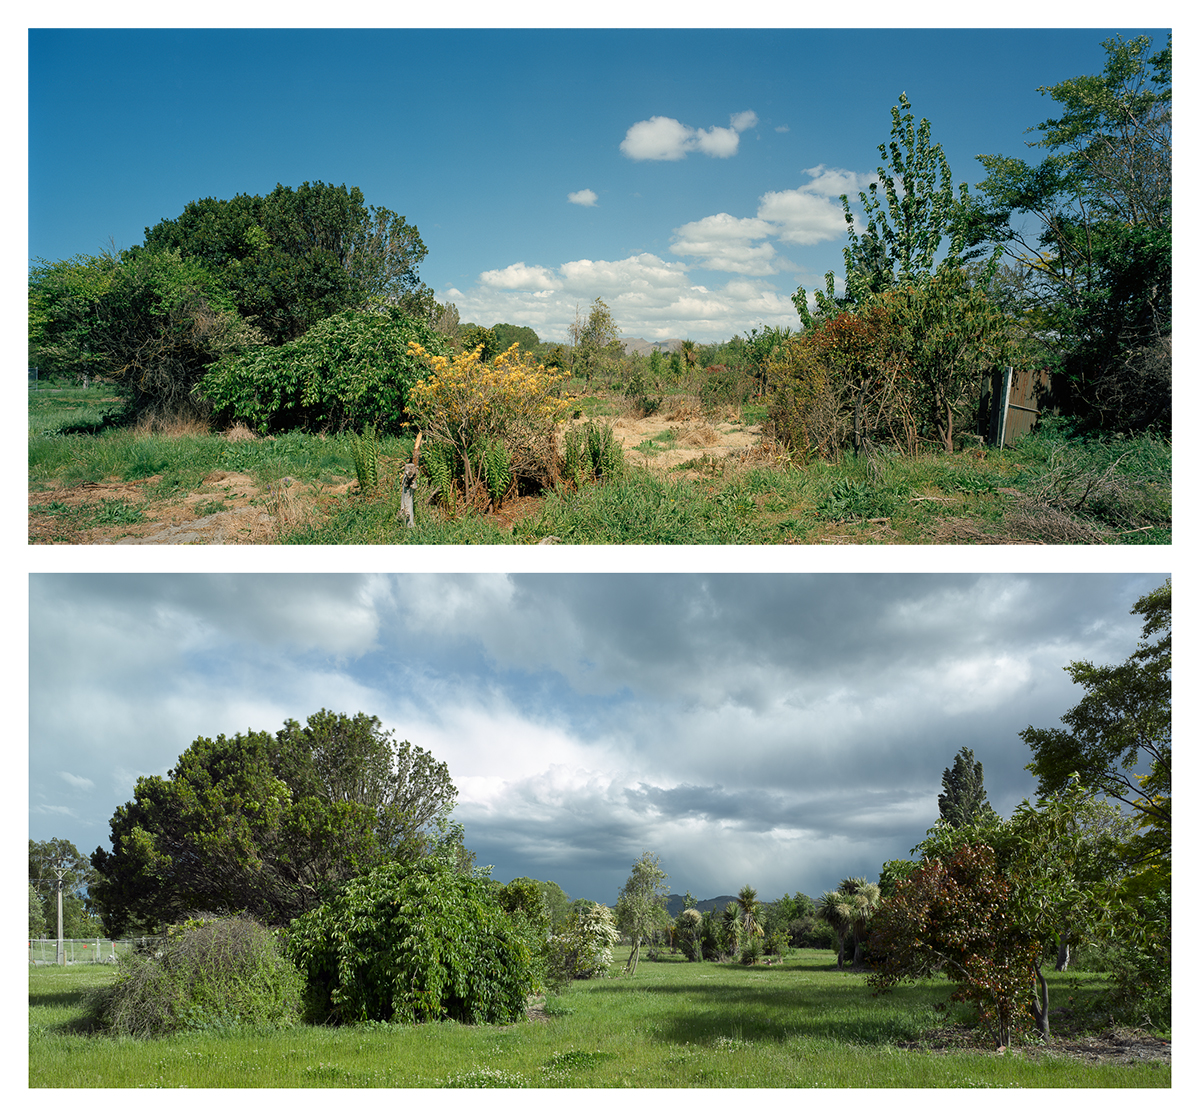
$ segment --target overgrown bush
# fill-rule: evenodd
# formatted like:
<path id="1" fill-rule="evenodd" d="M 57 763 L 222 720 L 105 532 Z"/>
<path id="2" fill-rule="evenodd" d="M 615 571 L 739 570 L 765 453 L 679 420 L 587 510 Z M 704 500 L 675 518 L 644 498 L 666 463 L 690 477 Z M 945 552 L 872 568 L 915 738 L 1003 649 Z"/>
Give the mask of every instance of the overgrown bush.
<path id="1" fill-rule="evenodd" d="M 448 447 L 449 454 L 442 453 L 439 478 L 432 478 L 448 496 L 448 487 L 461 481 L 466 502 L 471 505 L 497 504 L 522 478 L 541 488 L 549 485 L 557 476 L 554 433 L 556 423 L 568 405 L 555 394 L 567 374 L 549 371 L 515 345 L 488 362 L 484 360 L 481 346 L 446 358 L 415 341 L 408 346 L 412 357 L 424 363 L 426 372 L 412 390 L 408 406 L 432 447 Z"/>
<path id="2" fill-rule="evenodd" d="M 335 898 L 291 922 L 287 950 L 307 980 L 305 1015 L 311 1022 L 345 1024 L 369 1021 L 404 1023 L 451 1019 L 466 1023 L 507 1023 L 520 1017 L 535 983 L 530 950 L 487 880 L 462 873 L 447 859 L 434 856 L 405 864 L 389 863 L 350 881 Z"/>
<path id="3" fill-rule="evenodd" d="M 252 919 L 240 916 L 191 919 L 169 928 L 165 941 L 120 959 L 114 984 L 91 995 L 89 1011 L 101 1028 L 115 1034 L 145 1037 L 227 1026 L 278 1027 L 298 1022 L 302 1001 L 303 982 L 297 968 L 281 953 L 275 934 Z"/>
<path id="4" fill-rule="evenodd" d="M 425 353 L 442 354 L 445 341 L 427 325 L 390 306 L 373 309 L 344 311 L 318 322 L 298 339 L 280 346 L 259 346 L 217 362 L 202 380 L 199 391 L 211 405 L 217 420 L 231 424 L 239 421 L 263 433 L 295 429 L 322 431 L 360 430 L 369 424 L 381 435 L 397 435 L 408 420 L 406 409 L 412 387 L 427 369 L 411 352 L 409 343 L 418 343 Z"/>

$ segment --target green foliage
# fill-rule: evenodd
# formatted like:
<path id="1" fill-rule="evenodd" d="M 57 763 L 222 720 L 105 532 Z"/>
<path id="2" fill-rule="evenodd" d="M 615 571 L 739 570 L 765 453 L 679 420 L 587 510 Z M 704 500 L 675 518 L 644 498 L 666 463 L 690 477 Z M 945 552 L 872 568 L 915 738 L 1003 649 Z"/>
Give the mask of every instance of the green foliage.
<path id="1" fill-rule="evenodd" d="M 146 229 L 145 251 L 173 251 L 202 263 L 227 286 L 241 315 L 253 321 L 273 346 L 298 338 L 319 321 L 342 312 L 388 303 L 423 323 L 430 319 L 434 305 L 431 291 L 419 281 L 418 269 L 427 251 L 415 226 L 383 207 L 366 206 L 361 190 L 317 182 L 294 188 L 279 185 L 266 197 L 242 194 L 230 200 L 207 198 L 189 203 L 180 216 Z"/>
<path id="2" fill-rule="evenodd" d="M 360 491 L 367 495 L 373 494 L 378 484 L 378 447 L 375 429 L 368 424 L 361 436 L 351 433 L 351 449 Z"/>
<path id="3" fill-rule="evenodd" d="M 97 991 L 90 1000 L 90 1011 L 99 1027 L 112 1034 L 145 1037 L 245 1026 L 264 1028 L 286 1026 L 299 1022 L 302 982 L 298 970 L 281 954 L 274 934 L 253 920 L 243 917 L 213 918 L 193 918 L 169 928 L 165 941 L 119 959 L 117 977 L 111 986 Z"/>
<path id="4" fill-rule="evenodd" d="M 380 433 L 397 434 L 408 420 L 406 409 L 412 387 L 428 370 L 410 351 L 410 342 L 416 342 L 433 355 L 445 352 L 445 342 L 430 327 L 392 306 L 368 311 L 347 310 L 314 324 L 300 339 L 277 347 L 259 346 L 220 362 L 204 378 L 199 391 L 211 404 L 215 417 L 226 424 L 240 421 L 261 432 L 298 429 L 336 431 L 374 426 Z"/>
<path id="5" fill-rule="evenodd" d="M 563 477 L 577 489 L 592 481 L 604 482 L 616 479 L 623 475 L 625 466 L 622 447 L 615 438 L 610 424 L 592 421 L 580 426 L 573 426 L 565 432 L 563 440 Z"/>
<path id="6" fill-rule="evenodd" d="M 642 941 L 649 939 L 651 933 L 669 925 L 666 907 L 668 875 L 661 867 L 660 858 L 647 850 L 632 867 L 631 874 L 619 892 L 616 913 L 617 926 L 631 937 L 632 948 L 624 970 L 628 975 L 636 972 Z"/>
<path id="7" fill-rule="evenodd" d="M 102 376 L 110 379 L 122 397 L 126 419 L 168 419 L 205 417 L 208 407 L 194 392 L 209 365 L 261 340 L 261 334 L 241 319 L 221 281 L 198 260 L 181 257 L 177 251 L 130 251 L 53 263 L 41 262 L 30 271 L 30 360 L 61 373 Z"/>
<path id="8" fill-rule="evenodd" d="M 109 934 L 117 936 L 129 928 L 158 926 L 190 911 L 249 912 L 267 923 L 279 924 L 317 905 L 340 883 L 384 861 L 413 858 L 425 852 L 454 801 L 455 790 L 445 765 L 407 742 L 395 743 L 376 718 L 361 713 L 352 718 L 323 710 L 309 717 L 305 727 L 290 719 L 277 734 L 251 731 L 228 738 L 197 738 L 166 777 L 139 777 L 133 800 L 118 808 L 111 822 L 112 853 L 100 848 L 91 857 L 100 878 L 92 890 Z"/>
<path id="9" fill-rule="evenodd" d="M 89 858 L 79 853 L 74 844 L 65 839 L 53 838 L 39 843 L 30 838 L 28 850 L 28 876 L 30 890 L 30 932 L 32 937 L 56 937 L 58 930 L 58 875 L 54 870 L 55 865 L 63 868 L 63 938 L 88 938 L 100 932 L 90 893 L 98 877 Z M 34 936 L 34 926 L 40 928 Z"/>
<path id="10" fill-rule="evenodd" d="M 459 337 L 462 349 L 466 352 L 479 351 L 479 361 L 486 363 L 491 361 L 509 346 L 500 346 L 498 337 L 492 329 L 474 325 L 467 325 L 461 329 Z"/>
<path id="11" fill-rule="evenodd" d="M 1097 667 L 1086 661 L 1074 661 L 1064 670 L 1087 691 L 1083 700 L 1060 718 L 1066 729 L 1036 729 L 1030 726 L 1020 734 L 1033 751 L 1034 759 L 1027 767 L 1038 779 L 1039 796 L 1058 794 L 1076 782 L 1131 806 L 1148 836 L 1141 854 L 1149 861 L 1165 864 L 1169 873 L 1171 830 L 1171 581 L 1139 599 L 1130 611 L 1144 618 L 1142 639 L 1134 653 L 1121 665 Z"/>
<path id="12" fill-rule="evenodd" d="M 306 1014 L 312 1021 L 345 1024 L 372 1020 L 405 1023 L 448 1019 L 470 1024 L 511 1022 L 523 1017 L 527 996 L 533 991 L 535 979 L 528 944 L 498 900 L 490 881 L 463 874 L 443 858 L 429 857 L 410 864 L 387 863 L 348 883 L 335 898 L 291 923 L 287 949 L 307 980 Z"/>
<path id="13" fill-rule="evenodd" d="M 593 302 L 585 320 L 577 309 L 574 323 L 569 329 L 572 348 L 572 373 L 589 380 L 612 369 L 620 357 L 619 330 L 608 306 L 598 296 Z"/>
<path id="14" fill-rule="evenodd" d="M 612 913 L 606 906 L 589 902 L 574 904 L 565 920 L 557 926 L 550 940 L 550 979 L 557 988 L 573 980 L 606 976 L 612 961 L 612 948 L 621 936 Z"/>
<path id="15" fill-rule="evenodd" d="M 497 323 L 491 328 L 495 339 L 498 353 L 510 348 L 514 344 L 518 344 L 523 348 L 531 352 L 535 352 L 540 343 L 537 334 L 532 328 L 525 326 L 517 326 L 506 323 Z"/>
<path id="16" fill-rule="evenodd" d="M 871 948 L 879 961 L 871 982 L 881 990 L 941 969 L 956 983 L 956 999 L 974 1002 L 1000 1045 L 1033 1023 L 1047 1040 L 1050 1029 L 1048 994 L 1040 963 L 1046 944 L 1109 941 L 1128 944 L 1147 940 L 1122 892 L 1128 869 L 1128 823 L 1114 806 L 1095 799 L 1076 783 L 1052 798 L 1021 803 L 1008 821 L 992 813 L 959 828 L 937 823 L 920 847 L 923 863 L 898 882 L 876 916 Z"/>
<path id="17" fill-rule="evenodd" d="M 950 237 L 949 247 L 938 265 L 954 271 L 967 261 L 968 235 L 960 214 L 969 201 L 966 183 L 960 184 L 960 199 L 956 204 L 950 169 L 940 144 L 930 143 L 931 126 L 927 119 L 916 125 L 907 96 L 903 92 L 892 110 L 891 142 L 878 148 L 883 165 L 877 168 L 877 180 L 858 196 L 867 222 L 861 235 L 847 195 L 841 197 L 850 242 L 844 250 L 846 278 L 844 299 L 835 297 L 833 273 L 827 274 L 827 291 L 815 293 L 820 318 L 834 317 L 842 308 L 863 305 L 872 295 L 921 282 L 933 273 L 943 239 Z M 815 324 L 802 287 L 791 298 L 807 329 Z M 882 184 L 885 201 L 878 196 Z"/>
<path id="18" fill-rule="evenodd" d="M 949 826 L 956 827 L 972 823 L 986 812 L 991 812 L 984 786 L 982 762 L 975 761 L 973 750 L 964 747 L 956 754 L 953 766 L 944 770 L 942 780 L 943 792 L 938 798 L 940 818 Z"/>
<path id="19" fill-rule="evenodd" d="M 1171 45 L 1153 55 L 1148 35 L 1125 41 L 1118 36 L 1101 43 L 1107 57 L 1102 74 L 1081 76 L 1038 89 L 1063 107 L 1062 115 L 1036 126 L 1042 137 L 1033 145 L 1051 152 L 1039 165 L 997 154 L 978 157 L 989 175 L 979 186 L 983 203 L 974 207 L 971 217 L 979 232 L 1007 251 L 1024 278 L 1022 299 L 1068 388 L 1059 401 L 1097 425 L 1121 430 L 1170 429 L 1171 236 Z"/>

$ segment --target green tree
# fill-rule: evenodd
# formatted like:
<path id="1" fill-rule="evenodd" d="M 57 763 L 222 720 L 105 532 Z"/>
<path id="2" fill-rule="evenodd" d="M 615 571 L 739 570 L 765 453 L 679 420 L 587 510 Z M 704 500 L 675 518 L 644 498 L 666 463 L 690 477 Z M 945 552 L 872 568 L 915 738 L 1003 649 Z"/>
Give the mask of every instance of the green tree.
<path id="1" fill-rule="evenodd" d="M 56 372 L 106 377 L 124 398 L 127 419 L 205 418 L 208 408 L 195 391 L 207 368 L 220 358 L 262 341 L 260 333 L 240 317 L 223 283 L 198 260 L 181 257 L 178 251 L 123 252 L 51 264 L 40 262 L 30 273 L 30 358 Z"/>
<path id="2" fill-rule="evenodd" d="M 619 355 L 619 341 L 620 331 L 607 304 L 598 297 L 593 302 L 586 319 L 582 318 L 577 307 L 574 323 L 570 328 L 573 357 L 572 371 L 576 375 L 580 375 L 589 380 L 599 373 L 609 368 Z"/>
<path id="3" fill-rule="evenodd" d="M 28 860 L 28 876 L 30 887 L 36 895 L 40 914 L 40 927 L 47 937 L 56 937 L 58 932 L 58 869 L 62 869 L 63 937 L 69 939 L 85 939 L 101 933 L 100 924 L 94 910 L 92 892 L 98 877 L 90 859 L 78 851 L 71 841 L 54 837 L 48 841 L 29 841 Z M 34 918 L 31 910 L 31 934 Z"/>
<path id="4" fill-rule="evenodd" d="M 492 327 L 492 331 L 495 336 L 499 351 L 504 351 L 514 344 L 518 344 L 532 353 L 536 353 L 540 343 L 537 333 L 530 327 L 513 325 L 506 323 L 497 323 Z"/>
<path id="5" fill-rule="evenodd" d="M 1088 415 L 1091 423 L 1128 429 L 1157 425 L 1170 430 L 1171 235 L 1172 197 L 1171 146 L 1171 44 L 1154 54 L 1148 35 L 1127 41 L 1117 37 L 1102 42 L 1106 57 L 1102 74 L 1081 76 L 1038 89 L 1062 107 L 1062 114 L 1036 126 L 1042 137 L 1031 145 L 1050 153 L 1038 164 L 998 154 L 978 157 L 988 173 L 971 214 L 978 236 L 992 239 L 1027 277 L 1026 300 L 1071 391 L 1063 401 Z"/>
<path id="6" fill-rule="evenodd" d="M 846 273 L 844 298 L 835 297 L 833 272 L 826 275 L 826 290 L 815 293 L 819 317 L 831 317 L 848 307 L 859 306 L 872 296 L 896 287 L 912 285 L 933 274 L 943 240 L 950 239 L 940 265 L 955 270 L 969 259 L 971 227 L 961 219 L 969 197 L 965 182 L 959 185 L 960 197 L 956 202 L 950 169 L 940 144 L 931 144 L 931 124 L 924 118 L 916 125 L 907 96 L 901 92 L 898 105 L 893 107 L 890 143 L 878 145 L 882 163 L 867 191 L 858 193 L 866 221 L 861 235 L 847 195 L 841 197 L 850 242 L 843 251 Z M 807 329 L 814 324 L 803 286 L 791 298 Z"/>
<path id="7" fill-rule="evenodd" d="M 956 827 L 973 823 L 983 814 L 992 810 L 986 796 L 982 762 L 975 760 L 973 750 L 964 747 L 956 754 L 953 766 L 944 769 L 942 779 L 943 793 L 937 797 L 941 821 L 951 826 Z"/>
<path id="8" fill-rule="evenodd" d="M 858 966 L 862 964 L 863 947 L 866 941 L 869 922 L 880 901 L 881 894 L 879 885 L 858 877 L 852 877 L 841 880 L 837 892 L 846 899 L 851 916 L 850 929 L 854 938 L 853 965 Z"/>
<path id="9" fill-rule="evenodd" d="M 816 910 L 817 917 L 829 925 L 837 939 L 837 964 L 839 969 L 844 968 L 845 948 L 845 941 L 853 929 L 856 913 L 856 905 L 842 892 L 836 890 L 825 892 L 817 903 Z"/>
<path id="10" fill-rule="evenodd" d="M 459 872 L 449 860 L 430 856 L 409 864 L 386 863 L 348 882 L 334 898 L 292 921 L 288 936 L 288 952 L 307 980 L 306 1015 L 312 1022 L 346 1024 L 368 1021 L 422 1022 L 448 1019 L 467 1024 L 506 1024 L 523 1017 L 527 998 L 535 987 L 535 970 L 525 938 L 502 906 L 492 882 Z"/>
<path id="11" fill-rule="evenodd" d="M 620 936 L 613 914 L 608 907 L 581 898 L 573 902 L 567 920 L 558 926 L 551 940 L 551 976 L 561 982 L 607 975 L 612 959 L 612 949 Z"/>
<path id="12" fill-rule="evenodd" d="M 1130 612 L 1143 618 L 1142 640 L 1124 663 L 1100 667 L 1086 661 L 1074 661 L 1065 668 L 1073 681 L 1085 688 L 1085 697 L 1060 719 L 1066 728 L 1036 729 L 1030 726 L 1019 735 L 1034 753 L 1028 768 L 1038 779 L 1038 794 L 1044 797 L 1060 793 L 1077 780 L 1085 787 L 1126 804 L 1134 812 L 1144 833 L 1139 852 L 1145 866 L 1157 865 L 1169 875 L 1171 848 L 1171 581 L 1138 599 Z"/>
<path id="13" fill-rule="evenodd" d="M 45 937 L 46 928 L 45 915 L 42 898 L 32 880 L 28 886 L 28 930 L 29 938 L 33 939 Z"/>
<path id="14" fill-rule="evenodd" d="M 468 324 L 460 329 L 460 342 L 463 350 L 467 352 L 480 349 L 480 362 L 489 363 L 506 348 L 500 345 L 498 337 L 492 329 L 472 324 Z"/>
<path id="15" fill-rule="evenodd" d="M 411 860 L 428 852 L 443 834 L 456 793 L 445 764 L 381 728 L 378 719 L 361 713 L 352 717 L 321 710 L 302 725 L 290 719 L 278 733 L 255 731 L 215 739 L 197 738 L 167 775 L 138 778 L 133 800 L 118 808 L 111 821 L 111 853 L 100 847 L 91 857 L 99 878 L 92 892 L 109 934 L 117 935 L 133 928 L 156 928 L 192 911 L 248 912 L 267 924 L 278 925 L 321 903 L 343 882 L 382 863 Z"/>
<path id="16" fill-rule="evenodd" d="M 630 935 L 632 946 L 624 971 L 630 975 L 636 972 L 641 943 L 649 938 L 652 933 L 668 925 L 669 921 L 666 908 L 668 875 L 661 867 L 660 858 L 647 850 L 632 867 L 631 874 L 620 891 L 616 908 L 616 921 L 619 929 Z"/>
<path id="17" fill-rule="evenodd" d="M 189 203 L 179 218 L 165 219 L 145 232 L 144 248 L 148 251 L 174 250 L 202 262 L 229 287 L 240 314 L 254 321 L 272 345 L 298 338 L 319 321 L 341 311 L 382 303 L 397 306 L 421 322 L 429 321 L 435 309 L 431 291 L 419 280 L 419 267 L 428 252 L 416 227 L 386 208 L 367 206 L 360 188 L 330 185 L 317 181 L 294 189 L 280 184 L 266 197 L 241 194 L 230 200 L 207 198 Z"/>
<path id="18" fill-rule="evenodd" d="M 335 314 L 314 325 L 302 338 L 277 346 L 259 345 L 228 356 L 210 367 L 197 389 L 220 423 L 242 422 L 263 433 L 296 429 L 330 431 L 374 429 L 381 434 L 398 434 L 409 419 L 406 409 L 412 388 L 429 370 L 408 348 L 413 341 L 432 354 L 443 354 L 449 346 L 433 329 L 393 306 L 364 311 L 351 310 Z"/>
<path id="19" fill-rule="evenodd" d="M 997 1045 L 1008 1045 L 1013 1035 L 1032 1023 L 1048 1040 L 1050 1026 L 1048 988 L 1040 966 L 1045 945 L 1063 941 L 1082 942 L 1143 933 L 1129 929 L 1130 906 L 1120 896 L 1127 863 L 1119 816 L 1077 783 L 1050 798 L 1020 804 L 1009 820 L 991 814 L 958 828 L 938 822 L 915 852 L 922 853 L 922 863 L 898 884 L 876 915 L 871 949 L 882 960 L 869 982 L 881 989 L 943 969 L 956 984 L 955 1000 L 975 1002 L 984 1021 L 994 1028 Z"/>
<path id="20" fill-rule="evenodd" d="M 892 348 L 898 355 L 912 408 L 924 422 L 925 433 L 949 453 L 953 451 L 957 419 L 965 413 L 973 415 L 982 374 L 1010 361 L 1015 350 L 1012 322 L 989 301 L 985 284 L 973 281 L 965 269 L 944 264 L 932 276 L 870 297 L 868 305 L 884 305 L 891 322 Z"/>

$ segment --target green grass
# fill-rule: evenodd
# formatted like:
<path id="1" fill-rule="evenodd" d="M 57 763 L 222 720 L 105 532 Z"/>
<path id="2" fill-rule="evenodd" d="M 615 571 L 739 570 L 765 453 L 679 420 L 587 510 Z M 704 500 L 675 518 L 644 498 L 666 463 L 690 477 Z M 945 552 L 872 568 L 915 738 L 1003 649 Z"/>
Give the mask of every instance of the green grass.
<path id="1" fill-rule="evenodd" d="M 795 951 L 778 967 L 682 963 L 678 958 L 641 962 L 635 976 L 578 982 L 546 1001 L 546 1020 L 503 1026 L 467 1027 L 454 1024 L 193 1032 L 158 1040 L 117 1040 L 88 1033 L 80 1008 L 81 994 L 113 977 L 107 967 L 39 967 L 30 973 L 29 1085 L 35 1087 L 525 1087 L 574 1088 L 781 1087 L 1170 1087 L 1170 1065 L 1099 1066 L 1082 1063 L 1036 1047 L 1010 1049 L 1006 1055 L 968 1051 L 937 1054 L 903 1047 L 946 1019 L 938 1004 L 948 1000 L 950 986 L 933 980 L 873 999 L 861 975 L 836 971 L 830 951 Z M 1098 976 L 1055 974 L 1053 997 L 1099 988 Z"/>
<path id="2" fill-rule="evenodd" d="M 663 473 L 632 467 L 621 480 L 573 491 L 553 491 L 513 526 L 468 512 L 449 518 L 418 497 L 416 530 L 400 523 L 398 486 L 384 483 L 372 497 L 355 491 L 323 500 L 312 522 L 279 537 L 287 544 L 524 544 L 553 535 L 565 544 L 936 544 L 940 543 L 1169 544 L 1172 538 L 1171 444 L 1158 437 L 1083 439 L 1069 437 L 1064 424 L 1052 422 L 1011 449 L 911 456 L 885 452 L 840 461 L 730 468 L 720 461 Z M 268 439 L 232 442 L 214 434 L 151 435 L 102 425 L 102 416 L 116 405 L 110 391 L 94 388 L 30 392 L 29 487 L 38 493 L 100 480 L 156 480 L 138 492 L 148 502 L 176 497 L 198 490 L 205 476 L 218 469 L 249 474 L 265 487 L 287 476 L 304 485 L 339 486 L 355 478 L 351 439 L 294 432 Z M 153 518 L 153 508 L 140 504 L 122 509 L 100 505 L 75 515 L 72 525 L 135 522 L 138 515 Z M 411 458 L 412 439 L 381 438 L 379 461 L 395 466 Z M 595 394 L 577 401 L 586 414 L 601 414 L 616 404 L 593 384 Z M 640 447 L 650 453 L 672 445 L 666 432 Z"/>

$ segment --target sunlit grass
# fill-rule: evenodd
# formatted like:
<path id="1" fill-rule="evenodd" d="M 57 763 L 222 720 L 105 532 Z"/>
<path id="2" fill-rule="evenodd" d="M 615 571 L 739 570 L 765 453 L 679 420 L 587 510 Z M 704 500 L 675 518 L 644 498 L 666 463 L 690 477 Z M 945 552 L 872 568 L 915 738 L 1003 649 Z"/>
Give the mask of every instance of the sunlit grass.
<path id="1" fill-rule="evenodd" d="M 827 1087 L 1166 1087 L 1171 1081 L 1169 1065 L 1092 1066 L 1032 1048 L 1015 1048 L 1002 1057 L 985 1051 L 937 1054 L 899 1047 L 946 1018 L 935 1005 L 948 999 L 949 985 L 933 980 L 874 999 L 860 974 L 836 971 L 830 951 L 796 951 L 773 967 L 642 961 L 634 977 L 621 977 L 619 961 L 608 979 L 576 983 L 545 1002 L 546 1018 L 507 1026 L 464 1027 L 456 1024 L 197 1032 L 156 1040 L 112 1039 L 88 1033 L 78 1000 L 85 990 L 113 977 L 105 967 L 39 968 L 30 975 L 30 1086 L 76 1087 L 521 1087 L 526 1088 Z"/>

